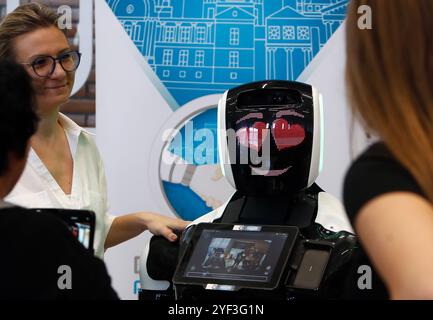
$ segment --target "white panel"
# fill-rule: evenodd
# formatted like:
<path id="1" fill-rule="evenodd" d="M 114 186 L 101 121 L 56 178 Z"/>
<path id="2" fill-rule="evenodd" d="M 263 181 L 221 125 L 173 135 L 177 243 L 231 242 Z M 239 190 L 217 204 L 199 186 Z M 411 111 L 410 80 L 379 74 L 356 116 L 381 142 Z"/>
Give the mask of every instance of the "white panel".
<path id="1" fill-rule="evenodd" d="M 325 137 L 324 148 L 324 168 L 316 182 L 326 191 L 341 199 L 342 197 L 342 186 L 345 174 L 351 162 L 351 119 L 348 102 L 346 97 L 345 66 L 346 61 L 345 50 L 345 23 L 334 34 L 312 62 L 305 70 L 298 80 L 313 85 L 322 94 L 324 102 L 324 124 L 325 128 L 324 133 Z M 362 136 L 362 130 L 357 130 L 353 133 L 357 151 L 363 149 L 366 143 Z"/>
<path id="2" fill-rule="evenodd" d="M 96 75 L 97 79 L 96 84 L 97 103 L 96 122 L 97 142 L 104 160 L 108 184 L 108 195 L 111 206 L 111 213 L 117 215 L 145 210 L 161 212 L 158 200 L 153 198 L 148 181 L 148 169 L 151 157 L 150 151 L 154 140 L 162 139 L 156 136 L 164 121 L 172 115 L 172 110 L 160 93 L 148 78 L 145 61 L 121 26 L 118 20 L 104 0 L 95 0 L 96 18 Z M 138 274 L 134 274 L 134 256 L 140 256 L 148 237 L 147 233 L 139 237 L 109 250 L 106 255 L 106 262 L 112 277 L 114 288 L 123 299 L 134 299 L 138 298 L 133 294 L 134 281 L 139 279 Z M 165 214 L 170 215 L 170 211 L 166 210 Z"/>

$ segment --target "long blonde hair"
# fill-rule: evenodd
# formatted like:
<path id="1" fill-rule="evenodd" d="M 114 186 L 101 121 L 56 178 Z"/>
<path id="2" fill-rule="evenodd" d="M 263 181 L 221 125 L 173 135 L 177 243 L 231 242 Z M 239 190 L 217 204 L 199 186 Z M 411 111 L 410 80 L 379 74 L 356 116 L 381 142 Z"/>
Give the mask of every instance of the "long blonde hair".
<path id="1" fill-rule="evenodd" d="M 37 3 L 28 3 L 30 4 L 25 4 L 18 7 L 1 21 L 0 26 L 0 59 L 6 58 L 10 59 L 14 59 L 15 55 L 13 51 L 13 41 L 19 36 L 36 30 L 40 28 L 56 27 L 66 35 L 66 30 L 61 30 L 58 26 L 58 21 L 60 16 L 44 5 Z"/>
<path id="2" fill-rule="evenodd" d="M 346 77 L 348 84 L 348 93 L 353 112 L 362 122 L 368 130 L 378 135 L 394 156 L 413 176 L 429 200 L 433 203 L 433 0 L 353 0 L 348 9 L 347 30 L 347 56 Z M 372 29 L 359 29 L 358 24 L 358 8 L 363 5 L 370 5 L 372 16 Z"/>

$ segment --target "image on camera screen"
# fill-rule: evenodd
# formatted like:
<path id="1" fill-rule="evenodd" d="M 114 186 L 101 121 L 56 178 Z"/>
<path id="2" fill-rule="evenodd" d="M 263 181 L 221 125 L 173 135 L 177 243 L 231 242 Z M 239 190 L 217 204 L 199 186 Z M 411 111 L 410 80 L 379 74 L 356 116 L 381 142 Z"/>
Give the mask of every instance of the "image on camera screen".
<path id="1" fill-rule="evenodd" d="M 186 277 L 227 280 L 255 282 L 267 282 L 271 281 L 274 270 L 278 262 L 287 237 L 286 233 L 268 232 L 232 231 L 210 230 L 204 230 L 192 254 L 184 275 Z"/>
<path id="2" fill-rule="evenodd" d="M 90 244 L 90 240 L 91 226 L 88 224 L 76 222 L 69 226 L 69 228 L 73 235 L 85 248 L 89 249 Z"/>

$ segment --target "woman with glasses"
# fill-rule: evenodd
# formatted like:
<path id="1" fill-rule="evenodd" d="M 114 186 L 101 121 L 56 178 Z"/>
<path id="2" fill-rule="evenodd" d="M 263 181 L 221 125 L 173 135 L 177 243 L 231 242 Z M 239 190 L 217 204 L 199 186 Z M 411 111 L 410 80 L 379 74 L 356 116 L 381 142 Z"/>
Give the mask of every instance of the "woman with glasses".
<path id="1" fill-rule="evenodd" d="M 173 230 L 181 230 L 188 224 L 184 221 L 146 212 L 124 215 L 115 218 L 107 214 L 108 206 L 105 176 L 102 161 L 96 146 L 90 134 L 60 112 L 60 107 L 68 101 L 74 84 L 75 71 L 79 66 L 81 57 L 80 53 L 70 47 L 65 33 L 58 26 L 58 16 L 47 8 L 35 3 L 20 6 L 5 17 L 0 26 L 0 59 L 9 58 L 23 65 L 31 77 L 40 124 L 36 133 L 31 139 L 31 148 L 25 170 L 17 185 L 6 200 L 17 205 L 34 208 L 60 208 L 93 210 L 96 214 L 95 255 L 103 257 L 104 250 L 134 237 L 146 230 L 158 235 L 162 235 L 172 241 L 178 239 Z"/>

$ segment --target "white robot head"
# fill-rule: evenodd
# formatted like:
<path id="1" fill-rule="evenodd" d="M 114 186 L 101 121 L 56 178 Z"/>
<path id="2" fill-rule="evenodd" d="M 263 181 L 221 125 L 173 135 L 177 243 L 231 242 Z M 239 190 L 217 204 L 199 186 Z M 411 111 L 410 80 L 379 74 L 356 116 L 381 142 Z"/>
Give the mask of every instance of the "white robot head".
<path id="1" fill-rule="evenodd" d="M 312 185 L 316 179 L 321 168 L 323 145 L 323 129 L 322 98 L 316 89 L 309 85 L 297 82 L 285 81 L 264 81 L 244 85 L 227 91 L 220 100 L 218 107 L 218 141 L 222 171 L 232 186 L 243 193 L 251 195 L 275 195 L 299 191 Z"/>

